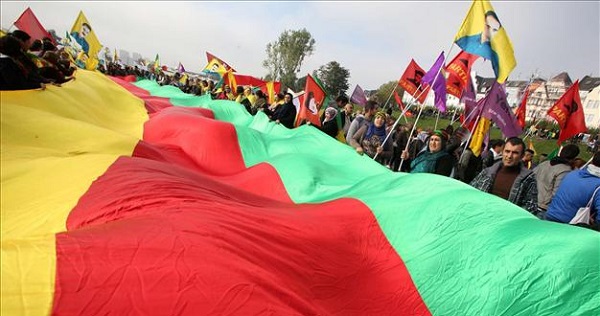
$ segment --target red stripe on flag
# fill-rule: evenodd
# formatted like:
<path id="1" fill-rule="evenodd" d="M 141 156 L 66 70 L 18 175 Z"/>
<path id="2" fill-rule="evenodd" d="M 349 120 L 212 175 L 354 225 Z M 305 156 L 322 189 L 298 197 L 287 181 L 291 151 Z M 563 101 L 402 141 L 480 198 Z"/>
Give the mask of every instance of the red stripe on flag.
<path id="1" fill-rule="evenodd" d="M 341 199 L 319 204 L 293 204 L 276 170 L 266 163 L 246 169 L 232 124 L 209 119 L 187 108 L 172 107 L 155 114 L 145 125 L 144 142 L 137 147 L 133 157 L 121 157 L 90 188 L 69 216 L 66 232 L 57 235 L 57 267 L 55 297 L 52 314 L 191 314 L 314 314 L 367 314 L 430 315 L 422 300 L 403 262 L 386 238 L 371 211 L 362 202 L 352 199 Z"/>

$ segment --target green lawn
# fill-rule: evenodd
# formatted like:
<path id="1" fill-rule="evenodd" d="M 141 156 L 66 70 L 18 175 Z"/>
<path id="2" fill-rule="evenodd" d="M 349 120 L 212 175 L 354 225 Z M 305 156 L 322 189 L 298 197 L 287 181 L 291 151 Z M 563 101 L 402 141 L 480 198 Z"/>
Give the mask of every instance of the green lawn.
<path id="1" fill-rule="evenodd" d="M 549 154 L 553 151 L 558 148 L 557 141 L 553 140 L 541 139 L 537 137 L 527 137 L 526 142 L 531 139 L 536 152 L 534 159 L 536 162 L 539 158 L 539 154 L 545 153 Z M 434 128 L 436 123 L 436 117 L 427 117 L 422 115 L 416 127 L 425 129 Z M 580 153 L 579 157 L 587 161 L 593 155 L 587 151 L 587 148 L 585 144 L 580 144 Z M 492 127 L 490 138 L 493 139 L 498 139 L 503 138 L 501 131 L 496 127 Z M 446 127 L 450 124 L 451 120 L 440 118 L 437 124 L 437 129 L 442 129 Z M 459 127 L 460 123 L 458 121 L 453 124 L 455 129 Z M 410 122 L 414 122 L 415 117 L 407 119 Z M 401 113 L 396 112 L 392 114 L 396 117 Z M 405 123 L 405 119 L 401 119 L 400 124 Z M 525 136 L 523 133 L 521 137 Z"/>

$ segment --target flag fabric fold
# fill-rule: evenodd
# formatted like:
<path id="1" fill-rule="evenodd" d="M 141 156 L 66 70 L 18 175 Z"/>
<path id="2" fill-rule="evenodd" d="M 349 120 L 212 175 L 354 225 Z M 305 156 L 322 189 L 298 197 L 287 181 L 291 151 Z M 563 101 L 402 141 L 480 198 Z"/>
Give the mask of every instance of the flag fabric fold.
<path id="1" fill-rule="evenodd" d="M 1 91 L 2 191 L 2 298 L 1 315 L 153 315 L 158 311 L 170 315 L 235 314 L 319 315 L 340 314 L 381 315 L 494 315 L 499 314 L 558 315 L 595 314 L 600 295 L 596 287 L 600 279 L 600 235 L 592 230 L 540 220 L 513 204 L 445 177 L 428 174 L 399 174 L 391 171 L 309 125 L 291 130 L 269 120 L 263 112 L 253 116 L 234 102 L 186 94 L 178 89 L 148 80 L 133 82 L 80 69 L 76 79 L 61 87 L 50 86 L 44 91 Z"/>
<path id="2" fill-rule="evenodd" d="M 558 143 L 559 144 L 568 139 L 579 134 L 587 131 L 584 113 L 579 92 L 579 80 L 577 80 L 561 97 L 548 111 L 547 114 L 556 120 L 560 128 L 560 133 Z"/>
<path id="3" fill-rule="evenodd" d="M 470 8 L 460 28 L 455 37 L 455 43 L 463 50 L 471 54 L 477 55 L 491 61 L 494 72 L 499 83 L 503 83 L 508 77 L 510 73 L 516 66 L 516 60 L 514 54 L 513 47 L 505 29 L 502 25 L 492 6 L 488 0 L 473 0 Z"/>

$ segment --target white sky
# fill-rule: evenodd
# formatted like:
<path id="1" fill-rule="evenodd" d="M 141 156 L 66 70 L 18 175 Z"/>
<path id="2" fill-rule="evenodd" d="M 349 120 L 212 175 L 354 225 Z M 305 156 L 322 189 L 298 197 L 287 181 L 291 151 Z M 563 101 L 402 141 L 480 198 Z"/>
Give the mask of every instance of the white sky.
<path id="1" fill-rule="evenodd" d="M 306 28 L 316 41 L 314 54 L 306 58 L 298 78 L 333 60 L 350 70 L 350 93 L 356 83 L 367 89 L 376 89 L 382 84 L 400 77 L 412 57 L 424 68 L 428 69 L 442 50 L 447 53 L 471 3 L 467 1 L 344 2 L 340 1 L 320 2 L 165 2 L 63 2 L 1 1 L 1 27 L 7 30 L 26 8 L 30 7 L 46 29 L 55 29 L 59 36 L 70 30 L 80 10 L 85 14 L 102 44 L 108 47 L 137 52 L 152 60 L 158 52 L 163 63 L 173 68 L 180 62 L 190 71 L 199 72 L 206 64 L 205 52 L 209 51 L 229 63 L 240 73 L 260 77 L 266 75 L 266 69 L 262 67 L 267 43 L 275 41 L 283 30 Z M 509 79 L 527 79 L 534 72 L 546 78 L 566 70 L 574 81 L 586 75 L 600 76 L 600 1 L 496 1 L 491 3 L 513 43 L 517 64 Z M 491 64 L 480 59 L 473 69 L 483 76 L 492 76 Z M 454 44 L 450 58 L 460 49 Z"/>

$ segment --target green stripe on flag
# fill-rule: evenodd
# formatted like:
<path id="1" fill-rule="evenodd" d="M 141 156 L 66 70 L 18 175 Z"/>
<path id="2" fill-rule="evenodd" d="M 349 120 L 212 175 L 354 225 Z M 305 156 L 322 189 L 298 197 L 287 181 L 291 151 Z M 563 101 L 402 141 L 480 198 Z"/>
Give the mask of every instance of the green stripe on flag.
<path id="1" fill-rule="evenodd" d="M 372 210 L 387 238 L 406 265 L 424 301 L 434 315 L 553 315 L 600 314 L 600 290 L 600 234 L 591 230 L 539 220 L 524 210 L 498 197 L 481 192 L 467 185 L 449 178 L 430 174 L 405 174 L 392 172 L 365 156 L 359 156 L 349 147 L 311 127 L 304 126 L 291 130 L 272 123 L 262 112 L 253 117 L 232 101 L 218 101 L 186 95 L 176 88 L 161 87 L 143 81 L 135 84 L 156 95 L 170 98 L 173 104 L 184 106 L 199 106 L 211 109 L 217 119 L 230 122 L 235 126 L 241 150 L 247 167 L 266 162 L 276 168 L 292 200 L 297 203 L 317 203 L 345 197 L 355 198 L 363 202 Z"/>

